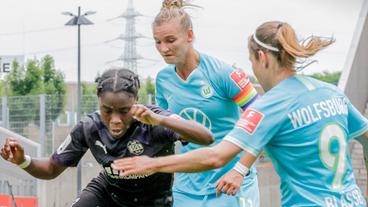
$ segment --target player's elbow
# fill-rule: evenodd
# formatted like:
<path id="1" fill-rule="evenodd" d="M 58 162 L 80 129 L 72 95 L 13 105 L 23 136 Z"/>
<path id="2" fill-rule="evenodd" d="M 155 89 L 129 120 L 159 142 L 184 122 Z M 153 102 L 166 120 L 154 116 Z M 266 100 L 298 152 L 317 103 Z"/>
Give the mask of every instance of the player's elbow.
<path id="1" fill-rule="evenodd" d="M 209 168 L 213 169 L 220 168 L 227 164 L 227 161 L 217 152 L 211 149 L 208 149 L 209 152 L 207 156 L 208 156 L 207 162 L 206 164 Z"/>
<path id="2" fill-rule="evenodd" d="M 213 134 L 208 130 L 206 129 L 204 130 L 200 133 L 196 135 L 196 139 L 192 138 L 187 139 L 192 142 L 200 145 L 209 145 L 213 143 L 214 141 L 214 139 Z"/>
<path id="3" fill-rule="evenodd" d="M 202 144 L 205 145 L 209 145 L 213 143 L 214 142 L 214 138 L 211 132 L 209 131 L 208 131 L 204 134 L 204 138 Z"/>

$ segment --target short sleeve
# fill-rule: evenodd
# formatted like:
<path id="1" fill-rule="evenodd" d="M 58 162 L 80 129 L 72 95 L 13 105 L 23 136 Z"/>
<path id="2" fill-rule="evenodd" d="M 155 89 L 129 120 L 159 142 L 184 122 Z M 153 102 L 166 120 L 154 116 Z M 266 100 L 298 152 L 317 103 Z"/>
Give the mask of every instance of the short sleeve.
<path id="1" fill-rule="evenodd" d="M 76 127 L 75 126 L 69 135 L 68 135 L 64 141 L 58 148 L 56 152 L 52 155 L 52 159 L 54 160 L 59 164 L 70 167 L 75 167 L 88 149 L 88 147 L 85 141 L 83 126 L 83 122 L 80 122 Z"/>
<path id="2" fill-rule="evenodd" d="M 156 137 L 157 137 L 161 140 L 163 140 L 171 142 L 181 141 L 181 137 L 179 133 L 177 133 L 170 129 L 160 126 L 155 126 L 154 132 Z"/>
<path id="3" fill-rule="evenodd" d="M 220 83 L 223 84 L 224 91 L 225 95 L 231 99 L 240 107 L 244 110 L 252 103 L 257 99 L 258 95 L 258 94 L 252 83 L 251 83 L 249 78 L 247 74 L 242 70 L 233 68 L 230 66 L 225 65 L 223 68 L 223 73 L 224 73 L 220 78 L 222 79 Z"/>
<path id="4" fill-rule="evenodd" d="M 229 134 L 225 136 L 224 140 L 231 142 L 246 151 L 256 156 L 271 139 L 276 135 L 286 118 L 287 106 L 285 106 L 285 102 L 279 101 L 273 101 L 266 99 L 263 97 L 260 99 L 249 108 L 244 111 L 240 119 L 236 124 L 234 128 Z"/>
<path id="5" fill-rule="evenodd" d="M 155 95 L 156 93 L 155 98 L 155 100 L 157 105 L 164 109 L 167 109 L 168 108 L 168 104 L 166 99 L 165 98 L 163 94 L 164 89 L 165 90 L 160 82 L 159 75 L 156 80 L 156 84 L 155 89 L 156 90 Z"/>
<path id="6" fill-rule="evenodd" d="M 345 97 L 346 103 L 347 101 L 348 115 L 348 121 L 349 139 L 358 137 L 368 130 L 368 121 L 352 104 L 348 99 L 348 98 Z"/>

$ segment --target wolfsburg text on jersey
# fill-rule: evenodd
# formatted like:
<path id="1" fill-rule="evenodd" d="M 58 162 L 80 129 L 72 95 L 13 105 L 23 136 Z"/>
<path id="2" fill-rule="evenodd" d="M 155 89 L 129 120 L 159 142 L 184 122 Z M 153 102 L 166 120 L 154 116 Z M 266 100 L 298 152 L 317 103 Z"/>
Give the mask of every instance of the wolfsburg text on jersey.
<path id="1" fill-rule="evenodd" d="M 342 97 L 334 97 L 334 98 L 321 101 L 295 110 L 287 114 L 294 128 L 295 129 L 307 125 L 311 124 L 324 118 L 327 118 L 338 115 L 348 115 L 348 110 L 347 105 L 345 99 Z"/>

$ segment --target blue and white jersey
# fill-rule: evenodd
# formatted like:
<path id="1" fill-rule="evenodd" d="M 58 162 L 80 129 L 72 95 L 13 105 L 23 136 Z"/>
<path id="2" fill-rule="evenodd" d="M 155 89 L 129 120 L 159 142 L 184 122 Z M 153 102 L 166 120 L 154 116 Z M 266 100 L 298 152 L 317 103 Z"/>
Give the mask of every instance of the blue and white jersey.
<path id="1" fill-rule="evenodd" d="M 175 65 L 169 65 L 158 73 L 156 80 L 156 100 L 158 105 L 163 108 L 175 113 L 188 120 L 195 120 L 210 130 L 214 135 L 215 140 L 213 145 L 219 143 L 232 128 L 240 117 L 240 107 L 245 108 L 257 98 L 257 93 L 246 74 L 242 70 L 237 70 L 226 64 L 216 59 L 204 54 L 200 54 L 200 62 L 197 68 L 184 80 L 178 76 L 175 70 Z M 177 173 L 174 182 L 174 190 L 180 191 L 196 195 L 205 195 L 212 194 L 216 192 L 214 187 L 217 180 L 227 172 L 232 169 L 235 163 L 239 160 L 239 156 L 222 168 L 201 173 Z M 181 148 L 181 152 L 184 153 L 202 147 L 201 145 L 190 143 Z M 255 175 L 255 169 L 253 168 L 251 175 L 246 177 L 245 184 L 249 184 L 253 179 Z"/>
<path id="2" fill-rule="evenodd" d="M 308 77 L 296 75 L 286 79 L 266 93 L 263 97 L 245 111 L 233 130 L 226 136 L 225 140 L 232 142 L 255 156 L 264 148 L 272 161 L 274 167 L 281 179 L 282 206 L 324 206 L 328 207 L 351 206 L 366 206 L 364 198 L 355 182 L 347 143 L 353 138 L 361 135 L 368 130 L 368 121 L 353 106 L 345 95 L 334 86 Z"/>

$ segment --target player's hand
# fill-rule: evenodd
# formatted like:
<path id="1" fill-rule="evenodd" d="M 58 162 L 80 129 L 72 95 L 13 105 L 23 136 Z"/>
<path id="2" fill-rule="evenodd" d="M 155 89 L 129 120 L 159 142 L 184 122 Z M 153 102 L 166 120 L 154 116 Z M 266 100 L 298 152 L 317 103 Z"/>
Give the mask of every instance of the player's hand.
<path id="1" fill-rule="evenodd" d="M 243 181 L 244 177 L 234 170 L 231 170 L 228 172 L 223 176 L 216 182 L 216 196 L 220 196 L 221 192 L 222 193 L 229 195 L 236 195 L 236 194 L 241 186 Z"/>
<path id="2" fill-rule="evenodd" d="M 119 159 L 115 160 L 111 165 L 111 167 L 115 170 L 122 172 L 121 176 L 136 175 L 148 175 L 152 174 L 156 172 L 153 167 L 154 165 L 154 159 L 147 156 L 133 156 L 135 157 L 131 157 Z"/>
<path id="3" fill-rule="evenodd" d="M 24 162 L 25 160 L 24 154 L 24 150 L 23 148 L 15 139 L 11 138 L 7 138 L 5 142 L 5 143 L 1 149 L 0 153 L 2 158 L 8 161 L 17 165 L 18 165 Z"/>
<path id="4" fill-rule="evenodd" d="M 145 106 L 141 104 L 136 104 L 131 107 L 130 111 L 133 116 L 133 118 L 145 124 L 152 125 L 159 125 L 159 124 L 161 120 L 161 116 L 153 112 Z"/>

